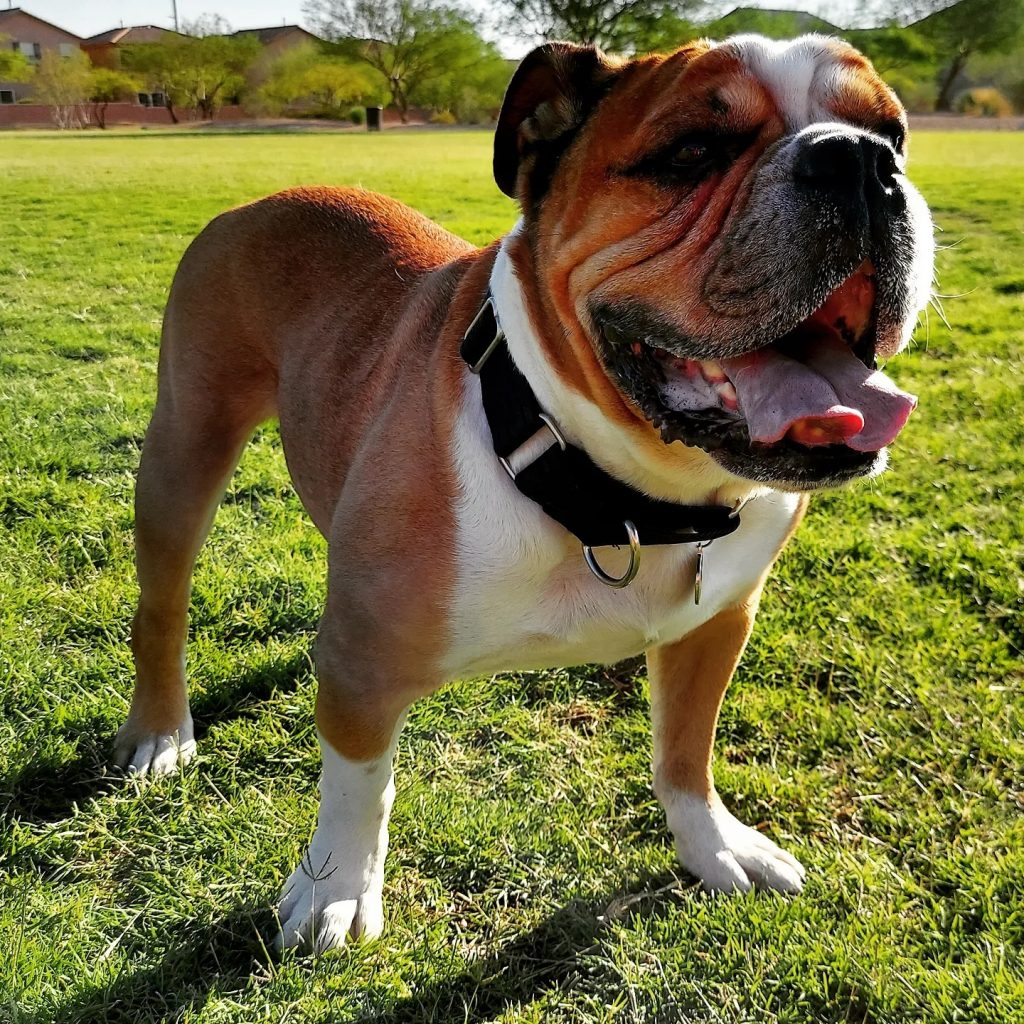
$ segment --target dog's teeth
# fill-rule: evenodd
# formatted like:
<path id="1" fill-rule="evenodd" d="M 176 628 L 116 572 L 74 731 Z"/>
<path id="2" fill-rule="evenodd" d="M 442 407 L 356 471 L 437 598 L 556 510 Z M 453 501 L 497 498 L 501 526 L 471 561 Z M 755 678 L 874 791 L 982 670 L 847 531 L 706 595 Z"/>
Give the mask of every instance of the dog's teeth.
<path id="1" fill-rule="evenodd" d="M 711 383 L 718 383 L 726 381 L 727 377 L 720 363 L 713 360 L 707 360 L 700 363 L 702 375 Z"/>
<path id="2" fill-rule="evenodd" d="M 732 411 L 738 408 L 738 400 L 736 391 L 732 383 L 726 380 L 715 385 L 715 389 L 721 400 L 725 408 Z"/>

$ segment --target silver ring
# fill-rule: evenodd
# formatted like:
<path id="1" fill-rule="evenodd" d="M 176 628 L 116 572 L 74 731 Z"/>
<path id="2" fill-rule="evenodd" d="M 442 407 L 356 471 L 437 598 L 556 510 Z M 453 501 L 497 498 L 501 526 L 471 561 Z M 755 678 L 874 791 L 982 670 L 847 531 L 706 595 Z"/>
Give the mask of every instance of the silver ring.
<path id="1" fill-rule="evenodd" d="M 731 510 L 728 514 L 728 518 L 732 519 L 737 517 L 750 499 L 749 495 L 748 497 L 738 499 L 735 501 Z"/>
<path id="2" fill-rule="evenodd" d="M 583 545 L 583 552 L 586 563 L 593 575 L 604 584 L 612 588 L 619 589 L 627 587 L 637 575 L 639 569 L 641 549 L 637 529 L 631 521 L 627 520 L 623 522 L 628 538 L 630 550 L 630 562 L 624 574 L 618 578 L 611 576 L 604 571 L 598 563 L 591 546 Z"/>

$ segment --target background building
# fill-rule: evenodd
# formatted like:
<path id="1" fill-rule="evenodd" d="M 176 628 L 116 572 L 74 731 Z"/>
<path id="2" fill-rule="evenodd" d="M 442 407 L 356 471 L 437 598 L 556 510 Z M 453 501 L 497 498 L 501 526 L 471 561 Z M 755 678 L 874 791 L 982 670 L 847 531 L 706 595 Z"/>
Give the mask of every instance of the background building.
<path id="1" fill-rule="evenodd" d="M 46 50 L 55 50 L 62 56 L 69 56 L 84 43 L 82 38 L 47 21 L 18 8 L 0 9 L 0 46 L 21 52 L 32 66 L 37 64 Z M 31 93 L 31 85 L 26 83 L 0 81 L 0 104 L 10 104 L 28 98 Z"/>

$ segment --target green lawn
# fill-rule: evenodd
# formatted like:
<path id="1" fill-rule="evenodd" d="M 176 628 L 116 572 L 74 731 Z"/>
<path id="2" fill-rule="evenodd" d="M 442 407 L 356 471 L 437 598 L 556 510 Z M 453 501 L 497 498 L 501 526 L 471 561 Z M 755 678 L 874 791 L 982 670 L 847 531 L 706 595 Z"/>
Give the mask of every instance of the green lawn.
<path id="1" fill-rule="evenodd" d="M 811 870 L 801 898 L 707 898 L 676 870 L 663 817 L 650 791 L 646 680 L 629 670 L 581 669 L 462 683 L 417 706 L 403 735 L 386 891 L 388 928 L 380 943 L 321 958 L 268 956 L 272 904 L 313 828 L 318 767 L 309 651 L 323 595 L 324 547 L 290 488 L 275 428 L 261 430 L 235 478 L 197 570 L 190 662 L 201 756 L 181 777 L 140 784 L 107 772 L 107 759 L 132 686 L 127 631 L 135 597 L 131 552 L 131 496 L 141 437 L 152 405 L 161 309 L 175 264 L 191 237 L 219 210 L 294 183 L 356 183 L 400 197 L 476 243 L 509 227 L 515 210 L 490 181 L 490 137 L 483 133 L 180 137 L 140 134 L 128 137 L 0 135 L 0 879 L 0 1020 L 40 1022 L 468 1021 L 1007 1022 L 1024 1020 L 1024 543 L 1024 356 L 1024 135 L 918 135 L 911 167 L 941 226 L 940 284 L 949 330 L 933 312 L 894 376 L 922 399 L 882 480 L 818 500 L 771 581 L 753 640 L 722 716 L 718 784 L 729 807 L 786 844 Z"/>

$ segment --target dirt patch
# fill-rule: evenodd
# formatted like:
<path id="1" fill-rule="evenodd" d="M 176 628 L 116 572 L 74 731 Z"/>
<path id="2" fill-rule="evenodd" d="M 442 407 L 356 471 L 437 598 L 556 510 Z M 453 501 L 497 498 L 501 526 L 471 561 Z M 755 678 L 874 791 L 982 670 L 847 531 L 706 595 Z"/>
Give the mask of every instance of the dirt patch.
<path id="1" fill-rule="evenodd" d="M 973 117 L 955 114 L 912 114 L 908 116 L 911 131 L 926 131 L 930 130 L 947 131 L 1019 131 L 1024 130 L 1024 116 L 1006 117 Z"/>

